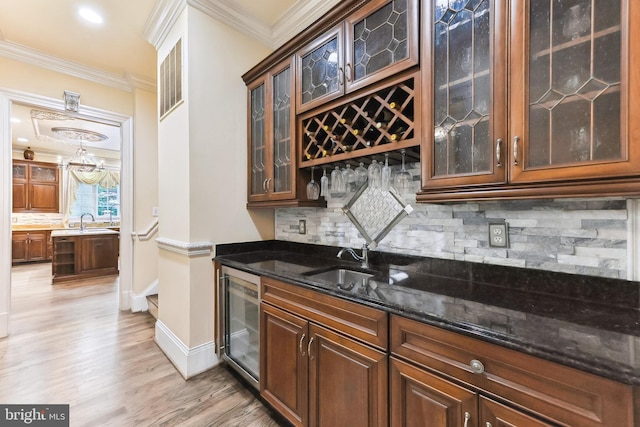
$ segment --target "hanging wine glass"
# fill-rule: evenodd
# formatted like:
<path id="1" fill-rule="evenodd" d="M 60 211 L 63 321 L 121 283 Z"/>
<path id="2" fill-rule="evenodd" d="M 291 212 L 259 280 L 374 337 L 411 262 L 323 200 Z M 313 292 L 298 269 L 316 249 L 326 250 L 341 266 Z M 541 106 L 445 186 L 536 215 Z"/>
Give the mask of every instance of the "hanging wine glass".
<path id="1" fill-rule="evenodd" d="M 364 166 L 364 165 L 361 161 L 358 166 L 355 170 L 355 180 L 356 184 L 358 187 L 367 180 L 368 174 L 368 170 Z"/>
<path id="2" fill-rule="evenodd" d="M 326 168 L 323 168 L 323 175 L 320 180 L 320 196 L 325 197 L 325 200 L 329 195 L 329 179 L 326 174 Z"/>
<path id="3" fill-rule="evenodd" d="M 405 149 L 401 149 L 402 161 L 402 167 L 400 172 L 396 175 L 395 180 L 395 186 L 398 191 L 403 192 L 407 192 L 410 184 L 412 180 L 412 175 L 405 168 Z"/>
<path id="4" fill-rule="evenodd" d="M 332 171 L 331 176 L 331 190 L 332 194 L 335 193 L 343 193 L 345 190 L 345 186 L 343 176 L 339 166 L 336 166 L 334 170 Z"/>
<path id="5" fill-rule="evenodd" d="M 368 175 L 369 185 L 373 188 L 379 188 L 382 186 L 381 181 L 382 169 L 379 163 L 374 159 L 368 168 Z"/>
<path id="6" fill-rule="evenodd" d="M 319 197 L 320 188 L 317 182 L 315 182 L 314 177 L 314 171 L 315 167 L 311 167 L 311 180 L 307 185 L 307 198 L 311 200 L 317 200 Z"/>
<path id="7" fill-rule="evenodd" d="M 391 177 L 391 169 L 388 164 L 389 153 L 385 153 L 385 163 L 383 167 L 382 166 L 381 177 L 381 189 L 385 191 L 388 191 L 390 187 Z"/>
<path id="8" fill-rule="evenodd" d="M 345 187 L 345 191 L 351 191 L 352 184 L 355 182 L 355 173 L 350 164 L 347 164 L 345 168 L 345 169 L 342 170 L 343 182 Z"/>

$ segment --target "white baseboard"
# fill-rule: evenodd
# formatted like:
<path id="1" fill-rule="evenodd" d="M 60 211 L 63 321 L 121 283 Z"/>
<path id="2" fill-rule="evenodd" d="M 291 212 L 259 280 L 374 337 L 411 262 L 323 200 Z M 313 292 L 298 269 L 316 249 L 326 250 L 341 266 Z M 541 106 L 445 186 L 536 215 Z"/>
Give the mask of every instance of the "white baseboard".
<path id="1" fill-rule="evenodd" d="M 135 312 L 148 311 L 148 305 L 146 297 L 149 295 L 153 295 L 158 293 L 158 286 L 159 282 L 156 278 L 141 294 L 136 294 L 132 292 L 130 296 L 130 302 L 131 312 Z"/>
<path id="2" fill-rule="evenodd" d="M 219 361 L 215 351 L 215 345 L 213 341 L 205 343 L 190 349 L 165 325 L 159 319 L 155 325 L 155 341 L 161 349 L 171 361 L 182 376 L 187 379 L 205 371 L 217 365 Z"/>
<path id="3" fill-rule="evenodd" d="M 4 337 L 8 336 L 9 328 L 9 313 L 5 312 L 4 313 L 0 313 L 0 338 L 4 338 Z"/>

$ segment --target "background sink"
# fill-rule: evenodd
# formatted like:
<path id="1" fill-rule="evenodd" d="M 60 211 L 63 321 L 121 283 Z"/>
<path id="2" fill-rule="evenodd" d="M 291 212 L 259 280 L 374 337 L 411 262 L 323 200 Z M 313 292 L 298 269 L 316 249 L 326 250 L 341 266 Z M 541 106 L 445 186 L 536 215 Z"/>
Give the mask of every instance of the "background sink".
<path id="1" fill-rule="evenodd" d="M 320 272 L 308 274 L 308 277 L 318 280 L 325 281 L 334 284 L 346 285 L 347 286 L 353 284 L 361 283 L 374 276 L 374 274 L 338 267 Z"/>

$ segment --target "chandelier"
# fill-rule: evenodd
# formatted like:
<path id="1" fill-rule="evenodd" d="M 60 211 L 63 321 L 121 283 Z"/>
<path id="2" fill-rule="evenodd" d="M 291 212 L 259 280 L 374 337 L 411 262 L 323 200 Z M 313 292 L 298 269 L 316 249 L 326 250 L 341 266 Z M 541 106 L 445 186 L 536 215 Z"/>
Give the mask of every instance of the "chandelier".
<path id="1" fill-rule="evenodd" d="M 76 151 L 73 157 L 68 162 L 64 163 L 60 157 L 58 164 L 59 167 L 80 172 L 90 172 L 95 170 L 96 168 L 103 169 L 102 163 L 99 167 L 92 158 L 88 154 L 86 150 L 83 146 L 83 141 L 94 142 L 99 142 L 108 139 L 108 136 L 92 131 L 78 128 L 60 127 L 55 127 L 50 130 L 55 133 L 69 140 L 77 140 L 80 142 L 80 146 Z"/>

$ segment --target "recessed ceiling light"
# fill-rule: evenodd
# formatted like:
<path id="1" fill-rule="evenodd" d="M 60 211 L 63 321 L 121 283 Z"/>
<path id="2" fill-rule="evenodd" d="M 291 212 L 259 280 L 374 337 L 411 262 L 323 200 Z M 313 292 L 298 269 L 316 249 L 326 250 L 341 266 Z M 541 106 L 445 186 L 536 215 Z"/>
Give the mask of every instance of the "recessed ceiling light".
<path id="1" fill-rule="evenodd" d="M 29 139 L 28 138 L 20 137 L 16 139 L 18 140 L 16 141 L 20 142 L 25 143 L 29 141 Z"/>
<path id="2" fill-rule="evenodd" d="M 13 117 L 11 119 L 11 123 L 21 123 L 21 120 L 19 118 Z"/>
<path id="3" fill-rule="evenodd" d="M 100 15 L 95 11 L 91 9 L 87 8 L 81 8 L 79 11 L 79 15 L 84 19 L 89 22 L 96 24 L 100 24 L 103 23 L 103 19 L 101 15 Z"/>

